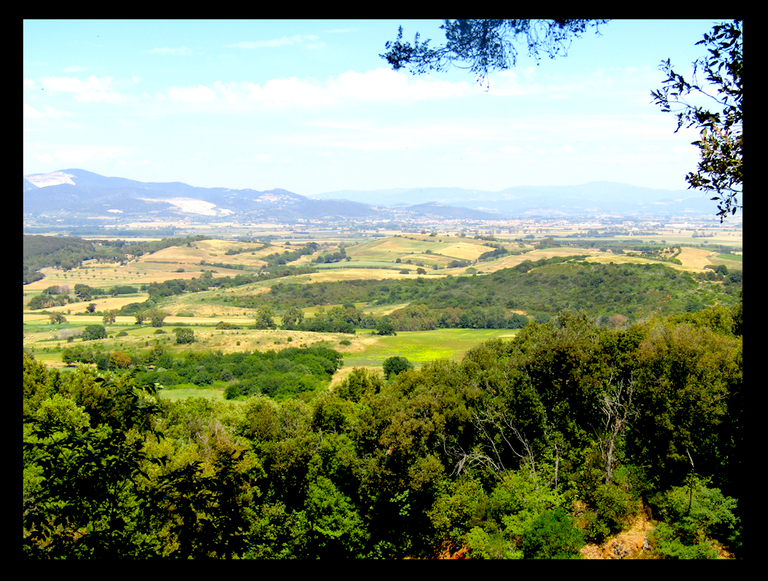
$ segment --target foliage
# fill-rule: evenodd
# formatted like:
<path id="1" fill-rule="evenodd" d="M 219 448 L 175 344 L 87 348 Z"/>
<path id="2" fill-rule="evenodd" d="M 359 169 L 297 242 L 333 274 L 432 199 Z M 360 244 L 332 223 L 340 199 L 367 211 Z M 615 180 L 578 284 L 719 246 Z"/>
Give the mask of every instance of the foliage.
<path id="1" fill-rule="evenodd" d="M 325 347 L 288 347 L 278 351 L 225 353 L 190 350 L 173 354 L 159 347 L 142 354 L 106 350 L 87 343 L 64 351 L 68 361 L 90 360 L 111 370 L 104 374 L 91 369 L 51 370 L 25 356 L 23 372 L 23 483 L 25 555 L 37 557 L 322 558 L 424 558 L 465 547 L 470 558 L 577 558 L 585 540 L 597 542 L 621 530 L 643 502 L 660 522 L 651 541 L 655 555 L 667 558 L 707 556 L 721 544 L 740 552 L 743 428 L 741 336 L 735 332 L 736 310 L 718 308 L 616 328 L 598 325 L 587 313 L 564 311 L 542 323 L 530 323 L 511 340 L 494 339 L 470 350 L 461 361 L 435 360 L 385 380 L 377 369 L 356 369 L 328 390 L 331 377 L 342 364 L 342 354 Z M 227 397 L 240 401 L 213 402 L 197 397 L 171 403 L 155 397 L 152 386 L 195 382 L 227 381 Z"/>
<path id="2" fill-rule="evenodd" d="M 273 318 L 274 314 L 270 306 L 264 305 L 258 310 L 254 324 L 254 328 L 259 329 L 274 329 L 277 327 Z"/>
<path id="3" fill-rule="evenodd" d="M 403 372 L 413 368 L 413 364 L 404 357 L 400 356 L 387 357 L 383 363 L 383 369 L 385 377 L 387 380 Z"/>
<path id="4" fill-rule="evenodd" d="M 23 519 L 23 549 L 25 557 L 40 559 L 83 558 L 216 557 L 229 558 L 244 551 L 247 507 L 254 491 L 251 483 L 259 465 L 235 447 L 220 443 L 215 446 L 209 461 L 199 458 L 187 463 L 166 446 L 168 454 L 152 455 L 148 450 L 163 440 L 157 422 L 163 412 L 151 387 L 139 388 L 130 376 L 102 377 L 82 367 L 62 380 L 25 355 L 24 360 L 25 393 L 23 454 L 24 468 Z"/>
<path id="5" fill-rule="evenodd" d="M 54 408 L 46 402 L 24 417 L 25 435 L 23 450 L 25 470 L 39 471 L 42 477 L 35 486 L 25 489 L 23 516 L 23 547 L 25 556 L 33 558 L 114 558 L 146 555 L 138 524 L 140 505 L 138 498 L 144 462 L 149 459 L 143 451 L 142 432 L 151 431 L 150 418 L 158 407 L 122 381 L 110 382 L 82 370 L 58 388 L 58 407 Z M 25 356 L 24 363 L 26 370 L 40 365 Z M 43 387 L 41 383 L 28 386 L 31 391 Z"/>
<path id="6" fill-rule="evenodd" d="M 732 22 L 718 24 L 696 44 L 705 46 L 709 54 L 705 58 L 694 61 L 692 77 L 690 81 L 674 71 L 669 59 L 662 62 L 661 69 L 666 76 L 662 88 L 651 93 L 655 103 L 665 112 L 675 112 L 677 119 L 677 129 L 695 127 L 700 131 L 700 138 L 693 143 L 700 151 L 701 157 L 696 172 L 687 173 L 686 180 L 691 186 L 717 195 L 711 199 L 718 201 L 718 215 L 721 221 L 730 214 L 734 214 L 743 206 L 739 203 L 742 193 L 742 148 L 743 144 L 742 125 L 743 116 L 742 109 L 743 90 L 742 85 L 742 21 L 736 20 Z M 719 111 L 687 101 L 690 95 L 707 97 Z M 705 82 L 701 82 L 696 76 L 700 69 L 703 73 Z M 716 94 L 710 94 L 714 88 Z"/>
<path id="7" fill-rule="evenodd" d="M 738 518 L 734 513 L 737 503 L 736 499 L 723 495 L 719 489 L 709 487 L 706 479 L 702 479 L 691 474 L 684 485 L 673 487 L 665 493 L 658 493 L 652 501 L 662 522 L 655 530 L 652 539 L 655 552 L 667 558 L 683 559 L 694 558 L 717 558 L 717 552 L 711 540 L 716 539 L 738 549 L 740 528 Z"/>
<path id="8" fill-rule="evenodd" d="M 580 529 L 574 526 L 573 519 L 562 509 L 543 511 L 532 524 L 524 536 L 522 544 L 523 553 L 527 559 L 577 559 L 581 558 L 579 551 L 584 544 L 583 535 Z"/>
<path id="9" fill-rule="evenodd" d="M 380 329 L 388 333 L 390 323 L 394 332 L 443 328 L 522 328 L 530 319 L 552 317 L 566 308 L 582 310 L 595 317 L 621 315 L 629 322 L 650 314 L 669 315 L 702 310 L 712 295 L 726 307 L 737 302 L 742 283 L 728 279 L 699 281 L 689 274 L 662 264 L 600 264 L 578 260 L 578 256 L 525 261 L 514 267 L 482 276 L 463 276 L 416 280 L 361 280 L 306 284 L 279 284 L 256 298 L 238 294 L 233 300 L 237 306 L 258 308 L 265 304 L 285 313 L 311 307 L 363 302 L 374 305 L 410 304 L 383 317 L 372 317 L 355 308 L 332 307 L 300 322 L 293 322 L 291 316 L 284 320 L 283 327 L 318 332 L 354 332 L 354 328 Z M 528 316 L 515 313 L 513 309 L 528 312 Z"/>
<path id="10" fill-rule="evenodd" d="M 413 74 L 422 74 L 428 71 L 443 71 L 452 66 L 468 69 L 483 82 L 492 70 L 505 70 L 515 66 L 518 54 L 515 43 L 527 45 L 529 56 L 539 59 L 539 53 L 543 52 L 551 58 L 566 55 L 572 38 L 578 38 L 590 27 L 597 29 L 599 24 L 604 24 L 606 20 L 575 20 L 571 19 L 539 20 L 520 19 L 498 20 L 478 20 L 446 20 L 440 28 L 445 31 L 446 45 L 436 48 L 429 47 L 430 39 L 420 42 L 420 34 L 416 34 L 413 45 L 402 41 L 403 31 L 400 26 L 395 42 L 389 41 L 384 45 L 388 52 L 381 55 L 395 70 L 408 66 Z"/>
<path id="11" fill-rule="evenodd" d="M 373 397 L 382 390 L 383 383 L 379 374 L 364 368 L 355 368 L 347 377 L 334 387 L 334 393 L 340 397 L 357 403 L 363 399 Z"/>
<path id="12" fill-rule="evenodd" d="M 103 339 L 107 338 L 106 328 L 102 325 L 89 325 L 84 328 L 82 336 L 84 341 Z"/>

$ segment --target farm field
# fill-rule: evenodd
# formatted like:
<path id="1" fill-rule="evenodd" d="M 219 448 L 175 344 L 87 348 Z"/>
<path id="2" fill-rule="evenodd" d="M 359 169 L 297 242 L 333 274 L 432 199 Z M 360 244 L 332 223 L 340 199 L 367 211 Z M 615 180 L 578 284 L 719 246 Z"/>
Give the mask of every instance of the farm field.
<path id="1" fill-rule="evenodd" d="M 467 267 L 447 268 L 451 260 L 466 260 L 481 275 L 516 266 L 522 262 L 568 256 L 587 255 L 586 260 L 599 263 L 657 263 L 629 251 L 617 254 L 598 245 L 627 238 L 620 236 L 596 239 L 594 248 L 573 247 L 565 237 L 580 230 L 564 227 L 536 229 L 535 238 L 519 242 L 523 229 L 499 235 L 495 242 L 446 234 L 393 233 L 385 238 L 348 237 L 342 242 L 330 235 L 324 239 L 316 232 L 317 251 L 290 261 L 289 265 L 311 264 L 317 272 L 265 280 L 230 288 L 188 293 L 164 298 L 161 307 L 168 315 L 163 323 L 167 334 L 155 335 L 157 330 L 146 324 L 136 326 L 134 317 L 121 315 L 106 329 L 111 338 L 104 341 L 105 348 L 144 348 L 160 342 L 170 345 L 174 326 L 189 326 L 195 331 L 196 343 L 186 348 L 228 351 L 278 348 L 282 346 L 323 343 L 345 354 L 341 376 L 354 366 L 379 367 L 387 356 L 401 355 L 418 364 L 437 358 L 457 359 L 472 346 L 493 337 L 514 336 L 514 331 L 443 329 L 438 331 L 402 332 L 395 336 L 374 336 L 365 330 L 353 335 L 274 330 L 258 331 L 250 329 L 257 311 L 258 300 L 245 307 L 234 305 L 239 296 L 257 297 L 278 283 L 289 282 L 305 284 L 350 280 L 438 278 L 467 274 Z M 198 240 L 182 246 L 173 246 L 120 263 L 102 263 L 91 260 L 66 272 L 57 268 L 42 268 L 45 278 L 24 286 L 23 345 L 34 348 L 40 359 L 51 365 L 61 365 L 60 349 L 66 345 L 66 334 L 75 334 L 88 325 L 101 325 L 103 312 L 146 301 L 149 296 L 145 291 L 127 295 L 106 296 L 35 311 L 28 309 L 29 300 L 51 286 L 84 284 L 104 291 L 116 285 L 140 286 L 169 280 L 198 278 L 207 270 L 216 278 L 258 273 L 274 257 L 302 249 L 310 240 L 288 240 L 295 233 L 280 231 L 287 239 L 264 242 L 221 239 Z M 742 269 L 742 254 L 724 254 L 717 249 L 710 250 L 685 231 L 668 229 L 642 239 L 685 244 L 677 257 L 682 264 L 665 263 L 670 267 L 687 272 L 701 272 L 708 266 L 725 265 L 730 270 Z M 741 231 L 736 229 L 720 230 L 713 227 L 708 244 L 741 244 Z M 405 306 L 409 303 L 370 306 L 363 302 L 354 306 L 379 318 Z M 497 259 L 475 262 L 479 256 L 497 248 L 500 243 L 517 254 L 504 255 Z M 346 259 L 329 263 L 318 263 L 315 258 L 342 250 L 346 250 Z M 554 234 L 563 246 L 537 248 L 538 241 Z M 50 325 L 49 313 L 62 313 L 68 318 L 65 324 Z M 220 322 L 241 326 L 239 330 L 215 329 Z M 88 303 L 95 303 L 97 314 L 85 314 Z M 315 307 L 303 309 L 305 318 L 314 316 Z M 339 344 L 346 339 L 350 345 Z"/>
<path id="2" fill-rule="evenodd" d="M 460 360 L 468 350 L 481 343 L 495 338 L 512 339 L 519 331 L 506 329 L 440 329 L 429 331 L 403 331 L 394 336 L 375 337 L 362 335 L 354 350 L 345 351 L 344 368 L 365 367 L 380 367 L 385 359 L 392 356 L 402 356 L 417 365 L 438 359 Z"/>

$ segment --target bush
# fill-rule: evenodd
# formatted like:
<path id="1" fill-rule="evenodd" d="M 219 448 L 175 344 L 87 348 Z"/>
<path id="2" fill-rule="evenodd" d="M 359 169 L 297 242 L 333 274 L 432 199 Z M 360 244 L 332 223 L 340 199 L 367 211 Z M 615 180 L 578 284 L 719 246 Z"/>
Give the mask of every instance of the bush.
<path id="1" fill-rule="evenodd" d="M 172 331 L 176 334 L 176 344 L 187 344 L 191 343 L 195 341 L 194 334 L 194 330 L 187 328 L 176 328 Z"/>
<path id="2" fill-rule="evenodd" d="M 235 399 L 241 395 L 240 386 L 237 384 L 229 384 L 224 390 L 224 398 L 228 400 Z"/>
<path id="3" fill-rule="evenodd" d="M 532 524 L 530 528 L 523 537 L 522 546 L 524 557 L 530 559 L 580 559 L 580 550 L 585 544 L 582 531 L 574 526 L 572 519 L 561 507 L 553 510 L 544 510 Z"/>
<path id="4" fill-rule="evenodd" d="M 600 484 L 590 495 L 591 501 L 594 505 L 594 512 L 588 510 L 585 529 L 586 539 L 590 542 L 600 544 L 609 536 L 617 533 L 621 530 L 626 519 L 636 512 L 637 502 L 633 500 L 630 494 L 613 484 Z"/>
<path id="5" fill-rule="evenodd" d="M 712 538 L 728 544 L 732 550 L 740 545 L 740 523 L 734 513 L 737 502 L 735 498 L 725 496 L 718 488 L 708 488 L 706 480 L 691 475 L 686 484 L 656 495 L 651 502 L 664 526 L 657 527 L 651 538 L 656 553 L 668 558 L 713 558 Z"/>

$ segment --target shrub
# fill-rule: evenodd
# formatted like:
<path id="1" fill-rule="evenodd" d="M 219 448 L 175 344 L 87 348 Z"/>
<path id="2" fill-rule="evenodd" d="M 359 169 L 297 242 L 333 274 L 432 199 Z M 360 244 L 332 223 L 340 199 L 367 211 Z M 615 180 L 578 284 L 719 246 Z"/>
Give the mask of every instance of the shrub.
<path id="1" fill-rule="evenodd" d="M 532 559 L 580 559 L 580 550 L 585 544 L 582 531 L 574 526 L 572 519 L 561 507 L 553 510 L 545 510 L 536 519 L 523 537 L 522 548 L 525 558 Z"/>
<path id="2" fill-rule="evenodd" d="M 711 537 L 727 544 L 735 549 L 740 543 L 740 523 L 734 512 L 737 502 L 734 498 L 725 496 L 718 488 L 708 488 L 706 480 L 690 475 L 687 484 L 672 488 L 665 493 L 659 493 L 651 500 L 663 525 L 657 528 L 651 538 L 656 553 L 668 558 L 712 558 L 717 556 L 712 549 Z"/>
<path id="3" fill-rule="evenodd" d="M 187 344 L 191 343 L 195 341 L 194 334 L 194 330 L 187 328 L 176 328 L 172 331 L 176 334 L 176 344 Z"/>

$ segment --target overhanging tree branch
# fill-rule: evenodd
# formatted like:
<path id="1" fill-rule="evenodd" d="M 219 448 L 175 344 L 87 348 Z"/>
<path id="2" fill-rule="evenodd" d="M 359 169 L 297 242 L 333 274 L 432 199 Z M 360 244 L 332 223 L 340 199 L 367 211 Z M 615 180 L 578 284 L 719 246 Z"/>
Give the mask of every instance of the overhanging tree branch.
<path id="1" fill-rule="evenodd" d="M 717 194 L 710 199 L 719 202 L 717 214 L 721 220 L 742 208 L 740 201 L 742 194 L 742 120 L 742 22 L 737 20 L 717 25 L 696 45 L 706 45 L 709 55 L 705 58 L 694 61 L 692 74 L 690 82 L 674 71 L 669 60 L 662 61 L 660 67 L 666 76 L 661 89 L 650 92 L 655 104 L 659 105 L 662 111 L 675 113 L 677 120 L 676 133 L 682 127 L 698 127 L 701 138 L 693 143 L 700 151 L 701 157 L 696 171 L 688 173 L 685 178 L 690 187 Z M 689 96 L 702 96 L 717 105 L 720 111 L 713 111 L 706 107 L 690 102 Z M 715 95 L 698 77 L 700 70 L 704 75 L 704 81 L 712 88 L 717 90 Z"/>
<path id="2" fill-rule="evenodd" d="M 599 35 L 598 26 L 608 20 L 580 19 L 561 19 L 543 20 L 521 19 L 463 19 L 457 20 L 446 20 L 440 28 L 445 31 L 446 41 L 445 45 L 434 48 L 430 46 L 431 39 L 422 42 L 417 32 L 413 44 L 403 41 L 403 31 L 401 26 L 395 41 L 389 41 L 385 44 L 386 52 L 381 55 L 396 71 L 407 66 L 413 74 L 423 74 L 429 71 L 444 71 L 453 66 L 469 70 L 477 76 L 478 82 L 485 82 L 489 73 L 495 70 L 505 70 L 515 66 L 519 55 L 515 44 L 527 46 L 529 55 L 538 61 L 543 53 L 552 58 L 566 55 L 573 38 L 580 38 L 586 30 L 592 26 Z"/>

